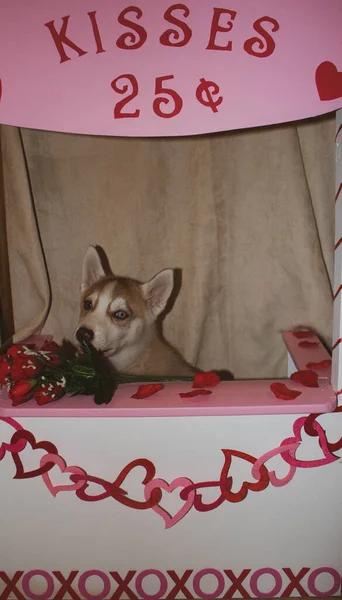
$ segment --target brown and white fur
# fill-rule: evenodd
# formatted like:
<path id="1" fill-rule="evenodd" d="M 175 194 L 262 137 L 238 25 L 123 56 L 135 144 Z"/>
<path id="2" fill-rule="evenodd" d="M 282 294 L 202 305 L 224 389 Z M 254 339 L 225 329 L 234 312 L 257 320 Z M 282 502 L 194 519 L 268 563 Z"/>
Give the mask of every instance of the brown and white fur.
<path id="1" fill-rule="evenodd" d="M 159 376 L 193 376 L 195 371 L 169 343 L 164 340 L 157 328 L 156 321 L 166 305 L 174 286 L 173 269 L 164 269 L 145 284 L 127 277 L 120 277 L 105 274 L 97 249 L 93 246 L 89 246 L 83 264 L 81 291 L 82 295 L 80 317 L 76 333 L 77 342 L 88 341 L 106 356 L 117 371 L 129 374 Z"/>

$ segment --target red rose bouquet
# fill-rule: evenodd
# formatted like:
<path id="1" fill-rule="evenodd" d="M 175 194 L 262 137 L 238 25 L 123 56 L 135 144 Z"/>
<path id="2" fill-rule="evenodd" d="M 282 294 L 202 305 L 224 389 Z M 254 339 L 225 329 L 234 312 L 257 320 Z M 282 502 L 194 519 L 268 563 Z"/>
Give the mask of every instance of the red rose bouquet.
<path id="1" fill-rule="evenodd" d="M 55 401 L 67 394 L 74 395 L 94 395 L 95 404 L 108 404 L 111 400 L 116 389 L 120 383 L 135 383 L 149 382 L 148 386 L 140 386 L 138 392 L 133 397 L 144 398 L 164 387 L 156 382 L 175 381 L 193 381 L 193 388 L 206 386 L 213 387 L 219 383 L 220 377 L 215 373 L 211 372 L 207 373 L 199 372 L 193 377 L 148 377 L 121 374 L 110 368 L 108 362 L 90 345 L 84 344 L 81 352 L 70 359 L 59 345 L 54 342 L 46 341 L 39 350 L 35 345 L 17 344 L 10 347 L 6 353 L 0 354 L 0 385 L 7 386 L 8 394 L 14 407 L 30 400 L 35 400 L 38 405 L 42 406 Z M 191 392 L 197 395 L 202 390 Z"/>

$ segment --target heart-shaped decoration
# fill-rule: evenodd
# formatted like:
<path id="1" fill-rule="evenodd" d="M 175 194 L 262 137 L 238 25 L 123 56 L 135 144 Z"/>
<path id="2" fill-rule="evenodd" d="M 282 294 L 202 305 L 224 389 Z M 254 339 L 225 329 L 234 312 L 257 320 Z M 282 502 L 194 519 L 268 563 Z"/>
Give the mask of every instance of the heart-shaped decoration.
<path id="1" fill-rule="evenodd" d="M 305 340 L 298 343 L 298 345 L 299 347 L 308 349 L 312 349 L 318 346 L 319 346 L 319 342 L 309 341 Z"/>
<path id="2" fill-rule="evenodd" d="M 274 395 L 279 399 L 281 399 L 287 401 L 293 400 L 300 395 L 301 395 L 302 392 L 294 390 L 289 389 L 286 385 L 280 382 L 275 382 L 270 385 L 270 388 Z"/>
<path id="3" fill-rule="evenodd" d="M 18 442 L 14 444 L 10 443 L 2 442 L 0 446 L 0 461 L 5 455 L 6 451 L 13 453 L 22 451 L 26 447 L 27 441 L 22 439 Z M 23 427 L 16 421 L 10 417 L 0 417 L 0 421 L 5 422 L 17 431 L 23 430 Z"/>
<path id="4" fill-rule="evenodd" d="M 155 383 L 153 384 L 143 384 L 139 386 L 137 392 L 131 396 L 131 398 L 138 399 L 144 399 L 153 395 L 160 391 L 165 387 L 162 383 Z"/>
<path id="5" fill-rule="evenodd" d="M 292 332 L 292 335 L 298 339 L 306 338 L 311 337 L 315 335 L 311 330 L 302 330 L 300 331 L 296 331 Z"/>
<path id="6" fill-rule="evenodd" d="M 316 72 L 316 84 L 319 96 L 322 101 L 327 101 L 337 99 L 342 97 L 342 72 L 339 72 L 335 64 L 326 60 L 318 66 Z"/>
<path id="7" fill-rule="evenodd" d="M 179 396 L 183 398 L 190 398 L 195 397 L 201 395 L 201 396 L 213 394 L 211 390 L 201 389 L 196 389 L 188 392 L 179 393 Z"/>
<path id="8" fill-rule="evenodd" d="M 200 371 L 195 374 L 193 383 L 193 387 L 196 388 L 214 387 L 219 384 L 221 380 L 219 375 L 213 371 L 207 372 Z"/>
<path id="9" fill-rule="evenodd" d="M 317 373 L 311 370 L 302 370 L 294 373 L 290 376 L 291 380 L 302 385 L 306 387 L 314 388 L 318 388 L 319 386 Z"/>
<path id="10" fill-rule="evenodd" d="M 254 464 L 252 468 L 252 476 L 259 481 L 260 477 L 260 469 L 261 465 L 263 465 L 269 460 L 277 455 L 281 454 L 285 451 L 295 451 L 300 444 L 300 442 L 295 443 L 284 446 L 280 446 L 266 453 L 259 458 Z M 269 474 L 270 483 L 275 487 L 281 487 L 287 484 L 292 480 L 294 476 L 296 471 L 296 466 L 290 465 L 288 473 L 284 477 L 280 478 L 277 477 L 275 471 L 270 471 Z"/>
<path id="11" fill-rule="evenodd" d="M 169 493 L 173 492 L 177 488 L 186 488 L 194 484 L 192 481 L 184 477 L 180 477 L 175 479 L 169 484 L 162 479 L 154 479 L 145 485 L 144 491 L 145 499 L 149 500 L 154 490 L 163 490 Z M 158 515 L 162 517 L 165 523 L 165 528 L 168 529 L 176 524 L 190 511 L 193 505 L 195 497 L 195 491 L 191 491 L 182 507 L 175 515 L 171 516 L 165 509 L 161 507 L 159 503 L 152 508 Z"/>
<path id="12" fill-rule="evenodd" d="M 246 453 L 230 449 L 225 449 L 221 451 L 225 454 L 225 462 L 222 469 L 220 478 L 222 495 L 227 501 L 235 503 L 244 500 L 248 493 L 248 491 L 263 491 L 269 485 L 269 476 L 268 471 L 265 465 L 260 465 L 259 478 L 257 482 L 250 482 L 244 481 L 239 491 L 235 492 L 231 492 L 232 482 L 232 477 L 228 476 L 233 456 L 240 458 L 254 465 L 258 459 Z"/>
<path id="13" fill-rule="evenodd" d="M 96 495 L 85 492 L 88 485 L 84 485 L 77 490 L 76 494 L 81 500 L 89 502 L 96 502 L 111 497 L 121 503 L 130 508 L 145 510 L 151 508 L 160 502 L 162 495 L 161 490 L 154 489 L 148 501 L 144 502 L 138 501 L 130 498 L 125 490 L 121 486 L 128 475 L 137 467 L 143 467 L 145 470 L 145 475 L 142 481 L 144 486 L 150 482 L 154 478 L 156 471 L 155 467 L 152 462 L 147 459 L 141 458 L 130 462 L 120 473 L 113 483 L 87 474 L 85 475 L 74 474 L 70 475 L 70 480 L 76 483 L 81 480 L 84 484 L 93 483 L 100 486 L 104 491 Z"/>
<path id="14" fill-rule="evenodd" d="M 332 362 L 331 359 L 326 359 L 319 362 L 310 362 L 306 364 L 307 369 L 316 370 L 326 369 L 330 367 Z"/>
<path id="15" fill-rule="evenodd" d="M 296 451 L 284 450 L 281 454 L 283 459 L 289 464 L 295 467 L 306 468 L 313 468 L 326 465 L 336 461 L 339 457 L 331 453 L 329 449 L 328 444 L 324 430 L 318 422 L 314 421 L 312 424 L 313 429 L 317 432 L 319 440 L 319 444 L 324 454 L 324 458 L 311 460 L 300 460 L 295 458 Z M 305 425 L 306 417 L 301 417 L 296 420 L 293 426 L 294 437 L 286 438 L 280 445 L 284 447 L 291 444 L 302 442 L 301 431 Z"/>
<path id="16" fill-rule="evenodd" d="M 74 466 L 67 466 L 65 460 L 60 456 L 52 454 L 47 454 L 42 457 L 40 462 L 40 466 L 43 467 L 48 463 L 52 463 L 57 466 L 58 466 L 61 472 L 71 474 L 77 475 L 86 476 L 85 471 L 78 467 Z M 42 478 L 47 488 L 51 494 L 55 497 L 59 492 L 64 491 L 76 491 L 86 484 L 84 480 L 80 479 L 74 483 L 71 483 L 63 485 L 53 485 L 50 476 L 50 472 L 46 472 L 42 474 Z"/>
<path id="17" fill-rule="evenodd" d="M 14 445 L 24 440 L 30 444 L 33 450 L 40 449 L 44 450 L 49 454 L 57 455 L 58 451 L 54 444 L 48 441 L 36 442 L 34 435 L 30 432 L 26 430 L 21 430 L 15 432 L 11 440 L 11 444 Z M 39 476 L 53 468 L 54 464 L 53 462 L 48 462 L 43 466 L 30 471 L 25 471 L 19 452 L 12 452 L 12 457 L 16 467 L 16 473 L 13 479 L 22 479 L 31 478 Z"/>

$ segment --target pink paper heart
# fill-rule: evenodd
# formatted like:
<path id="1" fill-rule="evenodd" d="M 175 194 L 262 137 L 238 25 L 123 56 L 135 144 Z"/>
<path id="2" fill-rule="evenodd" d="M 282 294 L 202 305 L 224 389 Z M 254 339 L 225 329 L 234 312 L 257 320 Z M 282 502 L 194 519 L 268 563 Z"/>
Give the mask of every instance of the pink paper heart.
<path id="1" fill-rule="evenodd" d="M 0 461 L 5 455 L 6 451 L 12 453 L 16 453 L 20 452 L 26 447 L 27 441 L 22 439 L 18 441 L 18 442 L 14 444 L 2 442 L 0 446 Z M 2 421 L 6 423 L 12 427 L 17 431 L 23 430 L 23 427 L 16 421 L 10 417 L 0 417 L 0 421 Z"/>
<path id="2" fill-rule="evenodd" d="M 254 464 L 252 468 L 252 475 L 256 480 L 260 480 L 260 469 L 261 465 L 263 465 L 269 460 L 275 456 L 281 454 L 286 450 L 291 452 L 292 456 L 293 454 L 300 444 L 299 442 L 284 446 L 280 446 L 274 449 L 269 451 L 260 457 Z M 274 487 L 281 487 L 287 484 L 292 480 L 294 476 L 296 471 L 296 466 L 290 465 L 289 471 L 284 477 L 280 478 L 276 477 L 275 471 L 269 472 L 269 476 L 270 482 Z"/>
<path id="3" fill-rule="evenodd" d="M 177 523 L 189 512 L 193 505 L 195 498 L 195 489 L 189 493 L 189 494 L 184 504 L 178 512 L 173 517 L 164 509 L 159 504 L 151 508 L 159 515 L 162 517 L 165 523 L 165 528 L 169 528 Z M 163 480 L 158 478 L 152 480 L 145 485 L 144 491 L 145 499 L 148 500 L 151 496 L 152 492 L 155 488 L 164 490 L 170 493 L 178 487 L 185 488 L 193 484 L 193 482 L 187 478 L 183 477 L 175 478 L 170 484 Z"/>
<path id="4" fill-rule="evenodd" d="M 284 460 L 289 464 L 295 467 L 306 468 L 313 468 L 326 465 L 336 461 L 339 457 L 331 453 L 328 447 L 328 443 L 323 429 L 320 424 L 314 421 L 312 426 L 318 434 L 319 444 L 324 454 L 324 458 L 311 460 L 299 460 L 295 458 L 296 450 L 284 450 L 281 455 Z M 282 447 L 302 441 L 301 435 L 301 431 L 304 426 L 307 417 L 301 417 L 295 421 L 293 427 L 294 437 L 285 439 L 281 444 Z"/>
<path id="5" fill-rule="evenodd" d="M 52 454 L 46 454 L 41 458 L 40 465 L 41 467 L 48 463 L 53 463 L 58 466 L 62 473 L 67 473 L 75 475 L 80 475 L 84 476 L 86 475 L 85 471 L 78 467 L 74 466 L 67 466 L 65 460 L 61 456 Z M 53 485 L 50 476 L 50 471 L 49 471 L 42 474 L 42 478 L 46 486 L 51 494 L 55 497 L 59 492 L 64 491 L 76 491 L 86 484 L 83 478 L 76 482 L 63 485 Z"/>

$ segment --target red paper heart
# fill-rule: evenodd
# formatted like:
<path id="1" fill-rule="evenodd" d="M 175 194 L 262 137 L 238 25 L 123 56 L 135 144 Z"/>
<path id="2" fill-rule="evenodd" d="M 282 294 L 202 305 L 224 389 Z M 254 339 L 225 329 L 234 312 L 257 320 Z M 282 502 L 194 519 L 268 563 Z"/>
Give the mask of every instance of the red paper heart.
<path id="1" fill-rule="evenodd" d="M 315 370 L 315 369 L 319 370 L 322 369 L 326 369 L 330 367 L 332 362 L 331 359 L 327 359 L 319 362 L 310 362 L 306 364 L 306 367 L 309 369 Z"/>
<path id="2" fill-rule="evenodd" d="M 319 65 L 316 71 L 316 84 L 319 96 L 322 101 L 326 101 L 336 99 L 342 97 L 342 72 L 339 72 L 336 66 L 332 62 L 326 61 Z"/>
<path id="3" fill-rule="evenodd" d="M 319 342 L 304 341 L 300 341 L 302 342 L 299 342 L 298 346 L 302 348 L 311 349 L 315 347 L 319 346 Z"/>
<path id="4" fill-rule="evenodd" d="M 314 388 L 318 388 L 319 387 L 318 380 L 318 374 L 311 370 L 302 370 L 296 372 L 291 375 L 291 379 L 295 382 L 301 384 L 306 387 Z"/>
<path id="5" fill-rule="evenodd" d="M 153 384 L 139 385 L 138 390 L 133 396 L 132 394 L 131 398 L 138 399 L 144 399 L 153 395 L 160 391 L 164 388 L 164 385 L 160 383 L 157 383 Z"/>
<path id="6" fill-rule="evenodd" d="M 15 445 L 21 440 L 26 440 L 31 446 L 33 450 L 40 449 L 46 450 L 48 454 L 58 455 L 58 451 L 54 444 L 48 441 L 37 442 L 33 434 L 26 430 L 21 430 L 14 433 L 11 440 L 11 445 Z M 12 453 L 12 457 L 16 467 L 16 473 L 13 479 L 21 479 L 37 477 L 45 473 L 53 468 L 55 463 L 49 462 L 37 469 L 25 472 L 19 453 Z"/>
<path id="7" fill-rule="evenodd" d="M 179 396 L 183 398 L 194 397 L 200 395 L 208 395 L 212 393 L 212 391 L 211 390 L 201 389 L 195 389 L 197 390 L 192 390 L 188 392 L 180 393 Z"/>
<path id="8" fill-rule="evenodd" d="M 77 497 L 84 501 L 91 502 L 96 502 L 111 497 L 124 505 L 134 509 L 146 510 L 155 506 L 161 501 L 162 495 L 161 490 L 156 489 L 152 491 L 151 495 L 147 501 L 143 502 L 130 498 L 125 490 L 120 487 L 131 471 L 138 467 L 143 467 L 146 472 L 141 484 L 145 485 L 153 479 L 156 473 L 155 465 L 147 459 L 139 458 L 129 463 L 120 473 L 114 482 L 109 482 L 100 478 L 85 474 L 84 476 L 76 475 L 71 475 L 70 480 L 76 483 L 81 480 L 86 484 L 76 492 Z M 105 491 L 95 495 L 89 495 L 86 491 L 89 482 L 100 485 Z"/>
<path id="9" fill-rule="evenodd" d="M 208 372 L 204 372 L 200 371 L 201 372 L 196 373 L 194 377 L 193 387 L 195 388 L 214 387 L 220 383 L 220 378 L 218 374 L 212 371 Z"/>
<path id="10" fill-rule="evenodd" d="M 286 385 L 280 382 L 275 382 L 270 385 L 270 388 L 274 395 L 279 399 L 285 400 L 288 401 L 293 400 L 299 396 L 302 392 L 294 390 L 289 389 Z"/>
<path id="11" fill-rule="evenodd" d="M 299 339 L 311 337 L 315 334 L 310 330 L 305 330 L 307 331 L 296 331 L 292 332 L 293 336 Z"/>
<path id="12" fill-rule="evenodd" d="M 231 490 L 233 479 L 229 474 L 229 472 L 233 456 L 240 458 L 254 465 L 257 459 L 249 454 L 235 450 L 225 449 L 223 451 L 225 458 L 225 462 L 221 472 L 220 480 L 221 484 L 221 492 L 223 496 L 227 501 L 235 503 L 244 500 L 248 493 L 248 491 L 263 491 L 269 485 L 269 474 L 266 466 L 261 464 L 259 474 L 260 476 L 258 482 L 243 482 L 239 492 L 232 492 Z"/>

